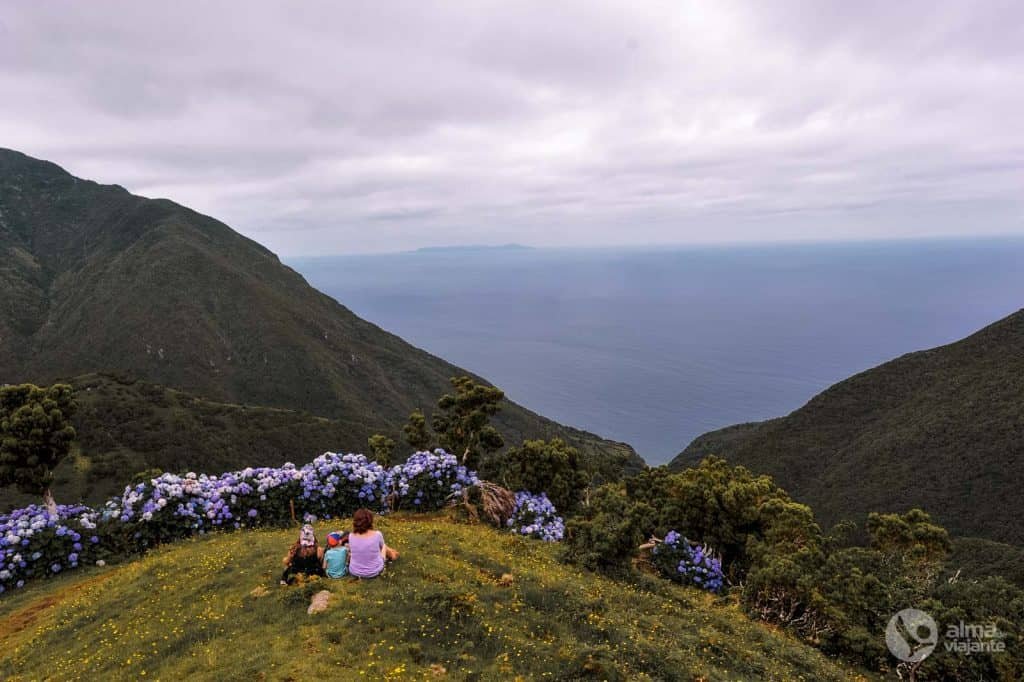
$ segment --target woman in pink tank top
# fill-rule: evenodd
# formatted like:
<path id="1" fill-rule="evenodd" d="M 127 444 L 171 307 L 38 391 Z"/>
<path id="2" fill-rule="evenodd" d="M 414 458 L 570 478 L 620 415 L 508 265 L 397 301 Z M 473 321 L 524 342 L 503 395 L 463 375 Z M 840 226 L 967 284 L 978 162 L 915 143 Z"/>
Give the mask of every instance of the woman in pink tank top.
<path id="1" fill-rule="evenodd" d="M 382 533 L 373 529 L 373 513 L 364 508 L 356 511 L 353 518 L 353 532 L 349 534 L 349 573 L 354 576 L 362 578 L 372 578 L 377 576 L 384 570 L 385 560 L 392 561 L 398 558 L 398 552 L 386 546 Z"/>

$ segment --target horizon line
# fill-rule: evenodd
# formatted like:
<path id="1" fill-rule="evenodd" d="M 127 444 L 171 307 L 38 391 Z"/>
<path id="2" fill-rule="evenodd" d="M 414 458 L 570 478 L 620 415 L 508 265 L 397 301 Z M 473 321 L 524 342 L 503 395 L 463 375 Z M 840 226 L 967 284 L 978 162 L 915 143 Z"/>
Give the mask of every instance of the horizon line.
<path id="1" fill-rule="evenodd" d="M 804 238 L 786 239 L 644 243 L 540 245 L 509 242 L 490 244 L 473 243 L 457 244 L 421 245 L 407 249 L 379 251 L 344 251 L 325 254 L 279 254 L 280 258 L 308 260 L 337 257 L 378 256 L 419 256 L 438 255 L 442 252 L 468 250 L 522 252 L 539 251 L 656 251 L 741 248 L 752 247 L 757 248 L 795 246 L 831 246 L 905 243 L 1019 240 L 1024 241 L 1024 232 L 1023 233 L 948 234 L 883 237 L 845 237 L 832 239 Z"/>

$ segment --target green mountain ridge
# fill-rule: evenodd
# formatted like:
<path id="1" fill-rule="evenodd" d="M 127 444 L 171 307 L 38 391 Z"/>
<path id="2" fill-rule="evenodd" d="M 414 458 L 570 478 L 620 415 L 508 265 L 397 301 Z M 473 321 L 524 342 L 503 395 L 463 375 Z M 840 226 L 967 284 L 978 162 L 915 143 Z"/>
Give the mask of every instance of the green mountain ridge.
<path id="1" fill-rule="evenodd" d="M 1024 544 L 1024 497 L 1019 493 L 1024 486 L 1024 311 L 1018 311 L 962 340 L 948 345 L 905 355 L 833 385 L 787 417 L 729 427 L 699 436 L 668 465 L 679 470 L 713 453 L 759 473 L 768 473 L 797 500 L 810 504 L 820 520 L 829 525 L 842 519 L 859 519 L 871 511 L 893 512 L 921 506 L 953 533 L 1019 545 Z"/>
<path id="2" fill-rule="evenodd" d="M 0 148 L 0 383 L 48 383 L 106 371 L 225 404 L 279 408 L 334 420 L 343 446 L 364 450 L 367 437 L 377 431 L 396 437 L 412 409 L 431 409 L 454 375 L 471 374 L 410 344 L 361 318 L 311 286 L 267 249 L 216 220 L 165 199 L 148 199 L 130 194 L 124 188 L 77 179 L 54 164 Z M 630 446 L 557 424 L 509 401 L 495 421 L 509 442 L 538 437 L 561 436 L 589 454 L 636 471 L 645 465 Z M 317 452 L 294 452 L 289 459 L 311 459 Z M 117 421 L 115 413 L 96 417 Z M 149 467 L 150 461 L 139 461 L 137 469 Z M 243 457 L 232 466 L 249 465 Z"/>

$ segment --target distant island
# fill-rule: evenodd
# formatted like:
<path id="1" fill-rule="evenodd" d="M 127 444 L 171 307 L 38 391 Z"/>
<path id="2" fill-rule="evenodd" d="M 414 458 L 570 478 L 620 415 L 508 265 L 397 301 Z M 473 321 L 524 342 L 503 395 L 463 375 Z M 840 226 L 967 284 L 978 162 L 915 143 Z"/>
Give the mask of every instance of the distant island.
<path id="1" fill-rule="evenodd" d="M 411 252 L 414 253 L 453 253 L 477 251 L 520 251 L 535 250 L 535 247 L 512 243 L 501 245 L 457 245 L 443 246 L 421 247 Z"/>

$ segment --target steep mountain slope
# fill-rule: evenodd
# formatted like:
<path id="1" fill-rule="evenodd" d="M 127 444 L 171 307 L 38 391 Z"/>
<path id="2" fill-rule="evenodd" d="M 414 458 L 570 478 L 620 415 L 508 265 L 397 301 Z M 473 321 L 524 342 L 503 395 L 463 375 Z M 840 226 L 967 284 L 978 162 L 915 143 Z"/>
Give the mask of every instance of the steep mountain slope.
<path id="1" fill-rule="evenodd" d="M 134 196 L 119 186 L 106 186 L 75 178 L 54 164 L 0 148 L 0 382 L 48 382 L 100 371 L 115 371 L 222 403 L 256 405 L 296 410 L 346 423 L 357 445 L 374 431 L 395 433 L 413 408 L 431 408 L 440 394 L 449 389 L 448 377 L 467 372 L 412 346 L 364 320 L 312 287 L 268 250 L 213 219 L 166 200 Z M 561 435 L 591 453 L 627 459 L 633 468 L 643 465 L 630 447 L 556 424 L 510 402 L 497 421 L 509 440 Z"/>
<path id="2" fill-rule="evenodd" d="M 758 472 L 769 473 L 796 498 L 811 505 L 826 524 L 872 511 L 897 511 L 920 505 L 955 533 L 1024 545 L 1024 439 L 1024 311 L 1019 311 L 954 344 L 909 354 L 835 384 L 789 416 L 757 424 L 739 425 L 700 436 L 669 465 L 680 469 L 712 452 Z"/>

